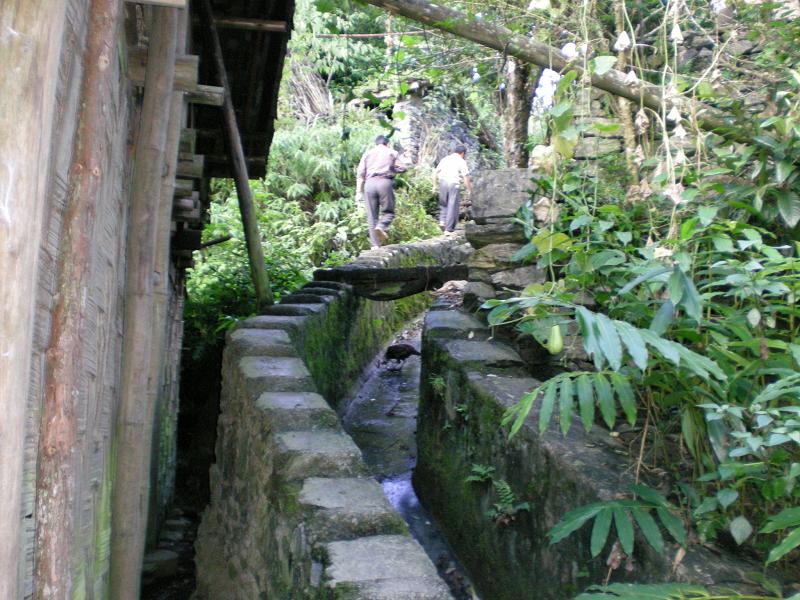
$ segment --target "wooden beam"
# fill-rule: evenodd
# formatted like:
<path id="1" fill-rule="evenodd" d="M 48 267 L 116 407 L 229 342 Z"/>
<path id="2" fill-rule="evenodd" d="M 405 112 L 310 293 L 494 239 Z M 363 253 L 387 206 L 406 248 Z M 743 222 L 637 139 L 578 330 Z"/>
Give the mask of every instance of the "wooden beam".
<path id="1" fill-rule="evenodd" d="M 214 23 L 218 29 L 232 29 L 256 31 L 275 33 L 286 33 L 289 27 L 285 21 L 269 20 L 244 18 L 214 17 Z"/>
<path id="2" fill-rule="evenodd" d="M 159 6 L 163 7 L 182 8 L 180 9 L 186 8 L 187 4 L 187 0 L 125 0 L 126 2 L 147 5 Z"/>
<path id="3" fill-rule="evenodd" d="M 0 268 L 4 281 L 0 288 L 0 380 L 2 415 L 0 422 L 0 530 L 3 540 L 0 544 L 0 598 L 16 599 L 25 597 L 25 564 L 23 494 L 25 445 L 30 390 L 37 288 L 40 272 L 38 260 L 48 201 L 52 170 L 50 163 L 54 142 L 52 135 L 57 108 L 56 103 L 61 56 L 68 44 L 65 30 L 66 0 L 28 0 L 24 2 L 0 2 L 0 20 L 3 30 L 0 48 L 0 91 L 0 213 Z M 22 136 L 11 132 L 26 132 Z"/>
<path id="4" fill-rule="evenodd" d="M 189 158 L 182 157 L 178 160 L 177 167 L 176 176 L 181 178 L 196 179 L 202 178 L 204 166 L 204 157 L 201 155 L 194 155 Z"/>
<path id="5" fill-rule="evenodd" d="M 198 88 L 198 79 L 199 57 L 195 55 L 178 55 L 175 59 L 175 72 L 174 85 L 176 91 L 191 92 L 196 92 Z M 128 77 L 134 85 L 140 87 L 144 85 L 148 58 L 148 50 L 131 46 L 128 50 Z"/>
<path id="6" fill-rule="evenodd" d="M 179 153 L 184 154 L 194 154 L 195 152 L 197 133 L 195 129 L 191 128 L 184 128 L 181 132 L 180 136 Z"/>
<path id="7" fill-rule="evenodd" d="M 223 115 L 225 127 L 224 131 L 233 168 L 239 206 L 243 224 L 251 270 L 251 274 L 255 288 L 257 305 L 262 308 L 273 303 L 273 299 L 265 264 L 252 194 L 249 184 L 248 172 L 229 86 L 225 64 L 211 6 L 210 0 L 200 0 L 201 15 L 216 69 L 219 82 L 224 91 Z"/>
<path id="8" fill-rule="evenodd" d="M 186 99 L 190 103 L 195 104 L 215 106 L 222 106 L 224 102 L 224 90 L 220 87 L 200 84 L 196 86 L 196 88 L 188 92 Z"/>
<path id="9" fill-rule="evenodd" d="M 153 343 L 151 320 L 154 308 L 154 273 L 156 269 L 157 223 L 174 86 L 178 10 L 158 7 L 153 9 L 153 20 L 139 130 L 135 144 L 134 170 L 132 174 L 125 295 L 123 351 L 120 391 L 120 405 L 117 417 L 115 443 L 116 455 L 115 484 L 112 502 L 112 517 L 110 584 L 109 596 L 117 600 L 138 600 L 145 542 L 149 492 L 154 407 L 146 393 Z"/>
<path id="10" fill-rule="evenodd" d="M 175 198 L 172 206 L 173 210 L 184 210 L 186 211 L 198 209 L 200 208 L 198 199 L 189 197 L 191 198 Z"/>
<path id="11" fill-rule="evenodd" d="M 175 179 L 175 197 L 190 197 L 193 195 L 194 187 L 194 182 L 190 179 Z"/>

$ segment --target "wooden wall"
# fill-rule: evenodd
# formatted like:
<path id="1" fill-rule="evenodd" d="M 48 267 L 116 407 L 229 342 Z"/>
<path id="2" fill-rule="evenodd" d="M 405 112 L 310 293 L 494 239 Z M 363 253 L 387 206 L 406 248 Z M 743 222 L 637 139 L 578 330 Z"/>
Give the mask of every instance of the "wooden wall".
<path id="1" fill-rule="evenodd" d="M 128 82 L 125 4 L 120 0 L 13 0 L 0 2 L 0 135 L 0 307 L 0 406 L 5 416 L 0 422 L 0 597 L 4 600 L 27 598 L 123 598 L 109 588 L 110 551 L 112 536 L 112 501 L 116 479 L 116 435 L 120 405 L 129 253 L 131 184 L 134 164 L 145 150 L 135 147 L 144 92 Z M 174 466 L 174 433 L 177 411 L 177 372 L 182 332 L 183 272 L 169 262 L 169 233 L 176 157 L 172 157 L 172 168 L 157 173 L 170 205 L 156 217 L 156 228 L 167 246 L 158 255 L 167 260 L 144 276 L 153 278 L 164 300 L 148 321 L 154 333 L 163 328 L 164 338 L 152 360 L 159 375 L 141 381 L 142 398 L 152 389 L 158 409 L 158 434 L 152 445 L 159 460 L 153 470 L 153 515 L 162 514 L 172 495 Z M 170 127 L 183 127 L 183 104 Z M 143 482 L 145 498 L 150 492 L 150 481 Z"/>

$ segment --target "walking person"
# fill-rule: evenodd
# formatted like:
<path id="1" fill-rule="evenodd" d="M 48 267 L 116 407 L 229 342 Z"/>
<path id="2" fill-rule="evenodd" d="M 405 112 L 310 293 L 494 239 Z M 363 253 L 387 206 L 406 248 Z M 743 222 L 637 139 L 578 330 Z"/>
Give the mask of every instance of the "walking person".
<path id="1" fill-rule="evenodd" d="M 394 218 L 395 202 L 393 189 L 395 175 L 406 170 L 400 162 L 398 153 L 387 146 L 389 141 L 386 136 L 381 135 L 376 138 L 374 147 L 363 154 L 357 169 L 356 200 L 360 201 L 363 196 L 365 203 L 370 241 L 373 249 L 378 247 L 388 239 L 388 230 Z"/>
<path id="2" fill-rule="evenodd" d="M 461 186 L 462 182 L 467 191 L 471 194 L 472 188 L 468 166 L 465 160 L 466 147 L 460 144 L 455 147 L 453 152 L 442 159 L 433 171 L 433 191 L 439 195 L 439 225 L 442 232 L 450 233 L 454 231 L 458 222 L 460 205 Z"/>

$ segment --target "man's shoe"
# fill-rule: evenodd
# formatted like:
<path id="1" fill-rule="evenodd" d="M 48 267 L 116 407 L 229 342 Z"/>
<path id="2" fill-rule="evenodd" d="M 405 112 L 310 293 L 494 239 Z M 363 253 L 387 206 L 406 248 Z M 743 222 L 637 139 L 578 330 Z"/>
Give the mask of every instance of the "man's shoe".
<path id="1" fill-rule="evenodd" d="M 374 231 L 376 235 L 381 243 L 381 244 L 385 243 L 388 239 L 388 235 L 382 228 L 378 227 L 376 227 Z"/>

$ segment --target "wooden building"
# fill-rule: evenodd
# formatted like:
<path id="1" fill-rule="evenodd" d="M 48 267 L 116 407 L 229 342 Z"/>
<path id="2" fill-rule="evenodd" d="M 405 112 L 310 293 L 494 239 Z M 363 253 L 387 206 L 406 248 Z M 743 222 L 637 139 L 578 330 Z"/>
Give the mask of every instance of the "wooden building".
<path id="1" fill-rule="evenodd" d="M 231 150 L 241 138 L 240 165 L 249 165 L 251 176 L 262 176 L 276 109 L 278 87 L 294 8 L 292 0 L 191 0 L 149 0 L 137 3 L 120 0 L 2 0 L 0 8 L 0 358 L 0 598 L 89 598 L 138 599 L 142 558 L 148 537 L 153 538 L 172 492 L 185 270 L 200 242 L 209 178 L 235 176 Z M 226 130 L 225 93 L 229 92 L 239 130 Z M 224 62 L 223 78 L 215 65 Z M 215 56 L 215 37 L 222 52 Z"/>

